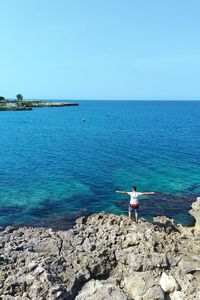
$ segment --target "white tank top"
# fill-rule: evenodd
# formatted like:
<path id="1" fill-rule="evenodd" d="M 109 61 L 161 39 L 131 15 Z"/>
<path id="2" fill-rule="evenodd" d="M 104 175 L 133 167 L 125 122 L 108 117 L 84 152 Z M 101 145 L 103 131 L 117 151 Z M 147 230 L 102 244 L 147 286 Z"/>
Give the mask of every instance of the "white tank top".
<path id="1" fill-rule="evenodd" d="M 130 204 L 132 205 L 136 204 L 139 205 L 139 201 L 138 197 L 142 195 L 142 193 L 140 192 L 130 192 L 127 194 L 129 194 L 131 198 L 130 199 Z"/>

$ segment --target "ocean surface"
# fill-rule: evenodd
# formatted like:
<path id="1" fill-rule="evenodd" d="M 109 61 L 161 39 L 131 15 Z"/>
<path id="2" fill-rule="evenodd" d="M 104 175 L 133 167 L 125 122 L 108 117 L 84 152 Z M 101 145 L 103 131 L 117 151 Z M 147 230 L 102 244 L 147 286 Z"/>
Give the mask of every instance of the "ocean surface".
<path id="1" fill-rule="evenodd" d="M 132 185 L 136 185 L 139 191 L 156 191 L 155 195 L 141 198 L 140 216 L 150 220 L 157 215 L 165 215 L 184 225 L 189 225 L 194 221 L 188 213 L 192 203 L 200 193 L 200 102 L 184 101 L 78 101 L 81 106 L 53 108 L 36 108 L 31 111 L 0 112 L 0 226 L 15 225 L 48 226 L 57 229 L 62 229 L 70 227 L 76 218 L 80 216 L 102 211 L 119 214 L 127 214 L 129 196 L 116 194 L 115 190 L 131 190 Z"/>

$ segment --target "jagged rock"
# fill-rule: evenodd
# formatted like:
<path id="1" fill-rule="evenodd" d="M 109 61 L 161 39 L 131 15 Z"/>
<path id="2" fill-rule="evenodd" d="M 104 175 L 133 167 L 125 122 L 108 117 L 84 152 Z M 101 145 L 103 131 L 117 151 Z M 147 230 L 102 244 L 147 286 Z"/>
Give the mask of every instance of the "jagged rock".
<path id="1" fill-rule="evenodd" d="M 122 283 L 124 290 L 131 299 L 140 299 L 151 300 L 164 300 L 164 293 L 160 287 L 159 284 L 159 272 L 156 271 L 152 272 L 149 271 L 145 272 L 135 272 L 128 276 L 123 279 Z"/>
<path id="2" fill-rule="evenodd" d="M 179 267 L 182 271 L 182 272 L 186 274 L 191 273 L 192 273 L 199 271 L 200 273 L 200 261 L 192 261 L 192 259 L 187 261 L 183 259 L 179 262 Z"/>
<path id="3" fill-rule="evenodd" d="M 197 201 L 195 202 L 193 202 L 192 207 L 192 209 L 188 212 L 195 218 L 196 222 L 195 225 L 195 229 L 196 231 L 200 231 L 200 197 L 197 197 Z"/>
<path id="4" fill-rule="evenodd" d="M 102 300 L 108 299 L 111 300 L 128 300 L 128 298 L 126 294 L 115 284 L 110 283 L 105 281 L 93 280 L 92 280 L 87 283 L 83 287 L 78 295 L 75 299 L 76 300 Z"/>
<path id="5" fill-rule="evenodd" d="M 170 299 L 173 300 L 186 300 L 186 296 L 183 292 L 179 291 L 176 291 L 170 295 Z"/>
<path id="6" fill-rule="evenodd" d="M 39 300 L 60 300 L 65 299 L 70 300 L 109 299 L 160 300 L 164 299 L 179 300 L 191 300 L 200 298 L 200 254 L 199 231 L 182 228 L 173 221 L 163 217 L 156 218 L 152 224 L 141 219 L 138 224 L 127 219 L 127 217 L 104 213 L 100 213 L 78 219 L 74 228 L 67 231 L 54 232 L 53 230 L 44 228 L 8 227 L 0 231 L 0 299 L 5 300 L 19 299 L 26 300 L 30 299 Z"/>
<path id="7" fill-rule="evenodd" d="M 171 233 L 173 231 L 179 231 L 178 226 L 174 220 L 172 219 L 170 219 L 165 216 L 158 216 L 153 218 L 154 224 L 154 225 L 158 225 L 159 227 L 163 227 L 167 233 Z"/>

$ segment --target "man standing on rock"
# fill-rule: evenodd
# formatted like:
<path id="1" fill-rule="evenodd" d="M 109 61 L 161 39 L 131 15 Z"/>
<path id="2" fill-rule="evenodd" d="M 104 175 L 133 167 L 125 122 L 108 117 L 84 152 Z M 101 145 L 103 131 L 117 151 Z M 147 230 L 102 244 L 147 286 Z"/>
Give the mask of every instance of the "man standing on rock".
<path id="1" fill-rule="evenodd" d="M 120 191 L 116 191 L 116 193 L 125 194 L 131 195 L 130 196 L 130 202 L 128 210 L 128 215 L 130 220 L 132 220 L 132 211 L 134 211 L 135 215 L 135 221 L 138 222 L 138 217 L 139 201 L 139 197 L 143 195 L 151 195 L 156 193 L 154 192 L 139 192 L 135 191 L 137 190 L 136 186 L 133 186 L 132 188 L 132 192 Z"/>

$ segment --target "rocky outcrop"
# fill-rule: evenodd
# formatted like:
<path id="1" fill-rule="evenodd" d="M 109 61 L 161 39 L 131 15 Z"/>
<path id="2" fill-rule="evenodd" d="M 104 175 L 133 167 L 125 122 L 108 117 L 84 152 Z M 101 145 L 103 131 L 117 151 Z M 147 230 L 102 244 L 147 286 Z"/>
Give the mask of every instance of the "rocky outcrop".
<path id="1" fill-rule="evenodd" d="M 97 300 L 109 299 L 118 300 L 171 300 L 189 300 L 200 299 L 200 252 L 199 233 L 195 231 L 186 229 L 165 217 L 155 218 L 153 224 L 140 219 L 139 224 L 128 220 L 127 217 L 104 213 L 100 213 L 87 217 L 83 217 L 78 219 L 74 228 L 67 231 L 54 232 L 50 229 L 38 228 L 20 228 L 8 227 L 0 231 L 0 299 L 5 300 L 17 299 L 52 300 L 56 299 Z"/>
<path id="2" fill-rule="evenodd" d="M 46 101 L 28 100 L 19 101 L 1 101 L 0 104 L 0 111 L 9 111 L 28 110 L 32 110 L 32 108 L 49 107 L 55 107 L 72 106 L 76 106 L 80 105 L 78 103 L 68 102 L 52 102 Z"/>
<path id="3" fill-rule="evenodd" d="M 78 103 L 62 102 L 54 102 L 38 101 L 38 102 L 36 101 L 31 102 L 33 103 L 32 107 L 55 107 L 70 106 L 76 106 L 80 105 Z"/>
<path id="4" fill-rule="evenodd" d="M 14 106 L 0 106 L 0 111 L 21 111 L 28 110 L 32 110 L 32 107 L 27 107 L 23 106 L 25 107 L 21 106 L 22 107 Z"/>
<path id="5" fill-rule="evenodd" d="M 197 197 L 197 201 L 192 204 L 192 209 L 189 211 L 191 215 L 195 218 L 196 221 L 195 225 L 195 229 L 196 231 L 200 231 L 200 197 Z"/>

